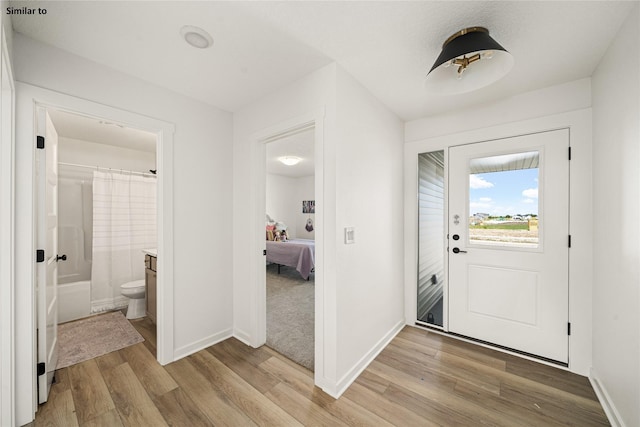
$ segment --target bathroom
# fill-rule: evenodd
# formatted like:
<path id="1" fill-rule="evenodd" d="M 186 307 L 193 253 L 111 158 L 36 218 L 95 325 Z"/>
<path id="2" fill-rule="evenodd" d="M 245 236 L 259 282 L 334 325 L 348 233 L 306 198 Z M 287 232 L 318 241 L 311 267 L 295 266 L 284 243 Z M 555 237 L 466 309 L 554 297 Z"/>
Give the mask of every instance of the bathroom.
<path id="1" fill-rule="evenodd" d="M 50 109 L 49 114 L 58 134 L 58 253 L 67 256 L 58 262 L 58 323 L 64 323 L 107 311 L 120 310 L 126 311 L 131 299 L 121 294 L 120 284 L 135 281 L 143 284 L 145 276 L 145 249 L 155 249 L 157 244 L 156 213 L 156 135 L 107 121 Z M 127 226 L 116 220 L 119 214 L 127 217 Z"/>

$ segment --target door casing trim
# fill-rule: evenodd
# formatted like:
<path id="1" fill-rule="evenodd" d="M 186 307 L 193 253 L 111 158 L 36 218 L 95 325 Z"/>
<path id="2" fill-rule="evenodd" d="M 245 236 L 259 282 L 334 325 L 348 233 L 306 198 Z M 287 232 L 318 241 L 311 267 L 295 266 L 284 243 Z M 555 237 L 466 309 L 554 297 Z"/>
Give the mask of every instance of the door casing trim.
<path id="1" fill-rule="evenodd" d="M 404 164 L 405 168 L 405 233 L 405 320 L 407 325 L 416 325 L 417 286 L 416 266 L 417 260 L 417 154 L 430 151 L 443 150 L 447 153 L 449 147 L 561 129 L 569 128 L 569 143 L 574 153 L 570 166 L 570 223 L 573 240 L 569 261 L 569 320 L 572 325 L 572 333 L 569 339 L 569 370 L 578 374 L 588 376 L 592 358 L 592 278 L 589 269 L 579 268 L 585 265 L 592 265 L 592 227 L 593 221 L 591 207 L 591 171 L 592 151 L 591 108 L 579 110 L 458 133 L 429 138 L 405 143 Z M 448 218 L 447 206 L 448 199 L 445 191 L 445 214 Z"/>
<path id="2" fill-rule="evenodd" d="M 254 254 L 251 262 L 254 273 L 254 280 L 251 288 L 252 296 L 251 300 L 255 302 L 252 312 L 252 328 L 255 334 L 247 334 L 244 340 L 254 347 L 262 346 L 266 341 L 266 278 L 263 252 L 266 248 L 264 234 L 265 215 L 266 211 L 265 187 L 266 165 L 266 144 L 282 135 L 310 126 L 314 126 L 315 190 L 316 209 L 315 214 L 316 233 L 315 238 L 315 301 L 315 343 L 314 355 L 315 359 L 314 380 L 316 385 L 326 390 L 330 389 L 333 382 L 326 378 L 327 371 L 325 367 L 327 360 L 325 353 L 325 311 L 326 307 L 324 275 L 325 245 L 325 235 L 327 231 L 324 225 L 324 131 L 325 109 L 321 108 L 273 125 L 251 135 L 253 157 L 252 162 L 254 174 L 253 181 L 254 194 L 253 199 L 252 219 L 254 228 L 251 253 Z"/>
<path id="3" fill-rule="evenodd" d="M 173 249 L 173 142 L 175 127 L 172 123 L 54 91 L 24 83 L 16 82 L 16 187 L 20 186 L 21 191 L 16 193 L 16 234 L 21 237 L 16 243 L 16 283 L 23 284 L 16 287 L 15 301 L 16 313 L 16 335 L 15 352 L 23 357 L 16 359 L 16 423 L 21 424 L 31 422 L 37 409 L 36 382 L 35 368 L 36 362 L 35 318 L 36 314 L 35 293 L 35 264 L 32 257 L 35 252 L 35 142 L 37 125 L 35 112 L 38 107 L 51 108 L 100 119 L 151 132 L 157 134 L 157 164 L 162 173 L 158 175 L 158 253 L 160 266 L 158 276 L 158 314 L 157 359 L 163 365 L 174 361 Z"/>

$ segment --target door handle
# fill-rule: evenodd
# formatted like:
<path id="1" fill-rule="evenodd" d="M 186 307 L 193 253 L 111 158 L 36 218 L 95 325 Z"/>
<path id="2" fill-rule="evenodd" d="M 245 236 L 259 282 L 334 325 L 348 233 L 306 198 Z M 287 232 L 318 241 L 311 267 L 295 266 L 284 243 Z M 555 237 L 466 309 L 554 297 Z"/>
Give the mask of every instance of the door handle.
<path id="1" fill-rule="evenodd" d="M 59 262 L 60 260 L 65 261 L 67 260 L 67 255 L 65 254 L 61 255 L 63 256 L 57 255 L 56 258 L 56 262 Z"/>
<path id="2" fill-rule="evenodd" d="M 455 247 L 452 249 L 453 253 L 457 254 L 460 253 L 467 253 L 467 251 L 461 250 L 457 247 Z"/>

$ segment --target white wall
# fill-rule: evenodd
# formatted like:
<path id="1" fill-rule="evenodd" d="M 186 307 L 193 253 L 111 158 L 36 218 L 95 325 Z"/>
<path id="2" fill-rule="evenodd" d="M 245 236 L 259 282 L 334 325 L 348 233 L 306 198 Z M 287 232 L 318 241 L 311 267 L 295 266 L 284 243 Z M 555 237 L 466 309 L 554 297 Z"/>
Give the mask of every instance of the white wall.
<path id="1" fill-rule="evenodd" d="M 240 111 L 234 116 L 234 231 L 234 333 L 241 339 L 254 345 L 262 344 L 259 287 L 260 275 L 265 275 L 262 257 L 264 218 L 258 213 L 261 207 L 260 169 L 264 150 L 259 143 L 259 136 L 269 136 L 269 129 L 281 129 L 299 117 L 321 109 L 325 110 L 321 141 L 316 138 L 316 262 L 316 383 L 333 396 L 339 396 L 350 383 L 403 324 L 402 239 L 383 237 L 402 234 L 402 123 L 350 76 L 333 64 Z M 343 229 L 348 226 L 356 226 L 356 244 L 347 246 L 343 245 Z M 247 261 L 254 262 L 255 268 L 247 269 Z"/>
<path id="2" fill-rule="evenodd" d="M 174 358 L 196 351 L 231 335 L 233 318 L 232 307 L 233 289 L 229 242 L 233 240 L 233 228 L 220 225 L 232 224 L 232 165 L 228 160 L 232 155 L 232 115 L 228 113 L 63 51 L 15 34 L 14 47 L 16 80 L 175 124 L 174 145 L 176 151 L 172 154 L 174 200 L 170 206 L 174 232 L 172 266 L 165 266 L 165 271 L 172 276 L 175 296 L 172 306 L 174 321 L 168 327 L 174 330 L 173 350 Z M 31 100 L 23 98 L 18 91 L 22 125 L 18 128 L 17 187 L 23 192 L 17 202 L 17 216 L 31 216 L 32 183 L 31 172 L 33 158 L 30 137 L 32 126 Z M 32 226 L 23 221 L 16 225 L 16 233 L 22 243 L 16 250 L 16 261 L 20 268 L 16 273 L 17 288 L 26 290 L 16 297 L 16 309 L 22 313 L 20 321 L 26 324 L 32 315 L 32 293 L 25 291 L 33 288 L 31 270 Z M 33 351 L 21 336 L 21 368 L 17 368 L 19 389 L 20 411 L 17 421 L 21 424 L 31 421 L 32 416 L 28 375 L 33 369 L 29 355 Z"/>
<path id="3" fill-rule="evenodd" d="M 14 389 L 15 385 L 14 370 L 14 303 L 13 299 L 14 289 L 14 171 L 13 163 L 14 143 L 14 88 L 13 83 L 11 44 L 12 30 L 10 17 L 3 13 L 0 20 L 0 157 L 0 425 L 13 426 L 15 417 L 14 406 Z M 5 10 L 7 2 L 3 0 L 0 4 L 0 10 Z"/>
<path id="4" fill-rule="evenodd" d="M 284 222 L 288 227 L 288 238 L 314 239 L 315 235 L 315 230 L 309 232 L 305 229 L 307 218 L 314 218 L 316 214 L 302 214 L 302 200 L 315 200 L 315 190 L 314 177 L 290 177 L 273 174 L 267 174 L 266 185 L 266 212 L 275 220 Z"/>
<path id="5" fill-rule="evenodd" d="M 237 338 L 254 346 L 263 345 L 266 339 L 266 301 L 264 259 L 261 252 L 265 249 L 264 226 L 266 205 L 265 194 L 265 144 L 260 142 L 260 137 L 266 137 L 311 120 L 321 122 L 315 129 L 315 173 L 320 179 L 315 182 L 316 203 L 325 199 L 322 207 L 327 213 L 326 218 L 318 220 L 323 223 L 323 234 L 316 233 L 316 271 L 315 278 L 316 328 L 315 345 L 316 357 L 315 382 L 323 388 L 335 383 L 335 248 L 335 236 L 325 230 L 335 230 L 335 148 L 335 65 L 331 64 L 281 90 L 235 113 L 234 118 L 233 187 L 233 214 L 234 334 Z M 316 218 L 322 218 L 322 213 L 316 213 Z"/>
<path id="6" fill-rule="evenodd" d="M 296 211 L 296 219 L 295 226 L 297 238 L 306 239 L 315 239 L 315 214 L 302 214 L 302 201 L 315 200 L 315 176 L 310 176 L 308 177 L 304 177 L 298 178 L 297 183 L 296 202 L 297 200 Z M 314 229 L 310 231 L 306 230 L 307 221 L 308 217 L 312 219 Z"/>
<path id="7" fill-rule="evenodd" d="M 583 109 L 591 106 L 590 78 L 586 78 L 538 90 L 519 94 L 512 97 L 476 106 L 411 121 L 405 124 L 405 141 L 409 142 L 476 129 L 481 129 L 506 123 L 513 123 L 524 120 Z"/>
<path id="8" fill-rule="evenodd" d="M 6 40 L 6 45 L 8 52 L 7 52 L 11 62 L 13 61 L 13 29 L 10 15 L 3 13 L 1 19 L 1 25 L 4 30 L 4 36 Z M 5 11 L 10 2 L 6 0 L 2 0 L 0 3 L 1 10 Z"/>
<path id="9" fill-rule="evenodd" d="M 638 216 L 640 209 L 640 91 L 639 87 L 640 63 L 639 5 L 636 5 L 596 70 L 592 78 L 593 96 L 593 127 L 594 257 L 593 272 L 594 278 L 593 375 L 610 405 L 610 409 L 619 425 L 634 426 L 640 425 L 640 252 L 640 230 Z"/>
<path id="10" fill-rule="evenodd" d="M 143 172 L 147 172 L 151 169 L 156 169 L 156 153 L 130 149 L 98 143 L 90 141 L 80 140 L 61 136 L 59 139 L 59 162 L 63 162 L 84 165 Z"/>
<path id="11" fill-rule="evenodd" d="M 282 222 L 287 225 L 288 238 L 296 238 L 296 216 L 298 179 L 296 178 L 273 174 L 267 174 L 266 179 L 266 211 L 274 220 Z"/>
<path id="12" fill-rule="evenodd" d="M 403 313 L 404 290 L 403 285 L 403 163 L 403 122 L 383 105 L 349 74 L 338 67 L 337 78 L 337 118 L 336 177 L 336 235 L 337 339 L 338 363 L 337 367 L 338 391 L 342 391 L 394 336 L 404 324 Z M 355 227 L 355 244 L 343 244 L 344 227 Z"/>
<path id="13" fill-rule="evenodd" d="M 569 320 L 572 324 L 572 331 L 569 340 L 569 370 L 587 376 L 591 365 L 592 288 L 593 278 L 589 271 L 583 266 L 592 264 L 591 135 L 590 85 L 588 79 L 584 79 L 523 94 L 456 113 L 443 114 L 441 124 L 439 115 L 406 123 L 406 137 L 411 138 L 405 145 L 405 294 L 406 323 L 413 324 L 416 318 L 417 207 L 416 203 L 417 185 L 417 153 L 446 149 L 452 146 L 561 128 L 569 128 L 572 157 L 570 165 L 570 231 L 572 235 L 572 247 L 570 251 L 569 280 L 570 303 L 569 308 Z"/>

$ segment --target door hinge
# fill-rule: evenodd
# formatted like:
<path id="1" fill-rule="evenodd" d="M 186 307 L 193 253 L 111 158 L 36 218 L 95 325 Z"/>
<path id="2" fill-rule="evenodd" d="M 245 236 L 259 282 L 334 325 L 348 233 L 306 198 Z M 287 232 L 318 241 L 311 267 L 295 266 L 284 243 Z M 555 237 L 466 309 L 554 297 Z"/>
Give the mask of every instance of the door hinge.
<path id="1" fill-rule="evenodd" d="M 37 141 L 36 148 L 39 149 L 44 149 L 45 147 L 45 137 L 41 136 L 37 136 Z"/>
<path id="2" fill-rule="evenodd" d="M 571 239 L 571 235 L 568 235 L 568 247 L 571 248 L 571 242 L 572 244 Z"/>
<path id="3" fill-rule="evenodd" d="M 570 337 L 571 334 L 571 324 L 572 323 L 568 322 L 567 327 L 567 332 Z"/>
<path id="4" fill-rule="evenodd" d="M 36 261 L 37 263 L 44 262 L 45 260 L 45 251 L 41 249 L 37 249 L 36 254 Z"/>
<path id="5" fill-rule="evenodd" d="M 570 145 L 568 148 L 568 160 L 571 160 L 572 158 L 572 149 Z"/>
<path id="6" fill-rule="evenodd" d="M 265 250 L 267 249 L 263 250 L 263 255 L 266 256 L 267 254 L 267 250 Z"/>
<path id="7" fill-rule="evenodd" d="M 46 372 L 46 367 L 44 362 L 41 362 L 37 364 L 37 376 L 40 376 L 45 374 Z"/>

